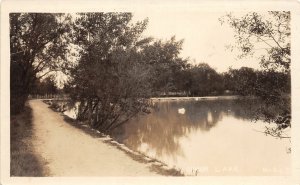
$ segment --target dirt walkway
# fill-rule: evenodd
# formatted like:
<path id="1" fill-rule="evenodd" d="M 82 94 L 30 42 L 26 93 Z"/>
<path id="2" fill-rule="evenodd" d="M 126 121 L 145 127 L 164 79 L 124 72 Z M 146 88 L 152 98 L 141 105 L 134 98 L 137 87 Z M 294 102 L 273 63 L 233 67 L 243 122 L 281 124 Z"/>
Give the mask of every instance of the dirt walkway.
<path id="1" fill-rule="evenodd" d="M 145 164 L 135 161 L 123 152 L 114 147 L 104 143 L 100 139 L 92 137 L 73 127 L 64 121 L 62 116 L 48 108 L 48 106 L 40 100 L 32 100 L 28 102 L 33 110 L 33 123 L 35 135 L 33 143 L 36 151 L 40 155 L 48 162 L 47 166 L 50 172 L 50 176 L 147 176 L 158 175 L 154 172 L 150 171 L 149 167 Z"/>

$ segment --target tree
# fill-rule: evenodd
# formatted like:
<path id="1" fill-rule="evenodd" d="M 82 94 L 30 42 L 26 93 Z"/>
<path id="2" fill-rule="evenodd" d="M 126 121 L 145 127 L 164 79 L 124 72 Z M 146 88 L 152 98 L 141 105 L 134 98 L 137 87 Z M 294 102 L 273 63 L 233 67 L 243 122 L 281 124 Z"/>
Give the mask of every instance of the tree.
<path id="1" fill-rule="evenodd" d="M 88 122 L 93 127 L 104 132 L 110 132 L 115 128 L 125 123 L 132 117 L 141 112 L 149 113 L 150 97 L 157 92 L 167 92 L 176 90 L 176 75 L 186 66 L 186 60 L 179 57 L 182 41 L 176 41 L 174 37 L 164 42 L 160 40 L 156 40 L 146 37 L 142 37 L 142 33 L 146 28 L 148 20 L 141 21 L 136 23 L 131 23 L 132 13 L 85 13 L 79 14 L 74 24 L 74 43 L 80 47 L 78 64 L 75 68 L 71 70 L 71 79 L 68 85 L 69 90 L 73 102 L 80 102 L 77 119 Z"/>
<path id="2" fill-rule="evenodd" d="M 207 64 L 205 63 L 201 63 L 194 66 L 191 66 L 184 71 L 184 77 L 183 77 L 185 81 L 184 83 L 184 87 L 183 87 L 185 91 L 189 92 L 189 95 L 196 96 L 209 96 L 207 95 L 222 93 L 223 89 L 223 84 L 221 76 L 212 68 Z"/>
<path id="3" fill-rule="evenodd" d="M 152 40 L 148 38 L 141 38 L 141 34 L 147 25 L 147 20 L 131 24 L 132 13 L 86 13 L 84 14 L 79 14 L 74 25 L 74 43 L 80 47 L 80 56 L 77 66 L 71 70 L 71 79 L 68 85 L 71 98 L 73 102 L 80 102 L 77 119 L 82 121 L 86 121 L 94 128 L 106 133 L 123 124 L 132 117 L 140 112 L 148 112 L 150 91 L 148 68 L 140 61 L 142 46 L 148 43 Z"/>
<path id="4" fill-rule="evenodd" d="M 235 48 L 240 49 L 240 58 L 256 54 L 260 55 L 259 59 L 263 72 L 260 73 L 256 83 L 251 86 L 251 91 L 265 103 L 257 112 L 258 118 L 268 122 L 274 122 L 277 124 L 277 128 L 273 129 L 267 128 L 266 133 L 280 138 L 283 130 L 284 129 L 291 126 L 290 121 L 291 117 L 290 102 L 290 51 L 290 12 L 269 11 L 267 15 L 261 15 L 255 12 L 252 12 L 240 17 L 233 16 L 232 14 L 228 14 L 220 19 L 222 23 L 226 22 L 234 29 L 235 33 L 236 43 Z M 280 107 L 282 111 L 273 111 L 277 108 Z M 265 52 L 257 52 L 260 48 Z"/>
<path id="5" fill-rule="evenodd" d="M 231 86 L 231 90 L 232 90 L 237 94 L 247 96 L 254 96 L 255 94 L 255 88 L 254 88 L 257 82 L 257 73 L 253 68 L 243 67 L 239 69 L 232 69 L 231 67 L 227 73 L 228 75 L 228 82 L 226 83 L 231 83 L 231 84 L 227 86 Z"/>
<path id="6" fill-rule="evenodd" d="M 56 87 L 55 80 L 53 76 L 49 76 L 42 80 L 37 80 L 33 85 L 31 92 L 34 95 L 39 95 L 52 94 L 56 94 L 58 92 L 58 88 Z"/>
<path id="7" fill-rule="evenodd" d="M 152 91 L 153 91 L 154 95 L 160 95 L 163 93 L 167 95 L 169 92 L 176 91 L 180 90 L 179 85 L 181 78 L 181 72 L 187 68 L 187 59 L 182 59 L 179 55 L 182 48 L 183 40 L 177 41 L 174 36 L 171 39 L 164 42 L 160 40 L 153 42 L 154 43 L 144 45 L 141 51 L 141 61 L 144 61 L 145 65 L 149 66 L 150 70 Z"/>
<path id="8" fill-rule="evenodd" d="M 35 81 L 45 76 L 52 71 L 58 70 L 61 66 L 65 65 L 66 57 L 68 39 L 69 25 L 70 17 L 63 14 L 37 13 L 11 13 L 9 17 L 10 21 L 10 62 L 11 66 L 10 70 L 11 98 L 11 113 L 14 114 L 21 112 L 23 110 L 25 102 L 31 90 L 31 88 Z"/>
<path id="9" fill-rule="evenodd" d="M 255 12 L 248 13 L 244 16 L 238 18 L 233 16 L 232 14 L 228 14 L 220 19 L 223 24 L 225 21 L 234 29 L 235 33 L 236 44 L 234 47 L 239 49 L 240 53 L 239 57 L 242 58 L 250 55 L 251 56 L 255 53 L 260 53 L 260 61 L 261 67 L 267 70 L 274 70 L 281 71 L 287 73 L 290 71 L 290 61 L 291 63 L 290 54 L 290 34 L 291 36 L 290 27 L 290 12 L 285 12 L 271 11 L 266 15 L 261 15 Z M 257 51 L 262 50 L 261 53 Z"/>

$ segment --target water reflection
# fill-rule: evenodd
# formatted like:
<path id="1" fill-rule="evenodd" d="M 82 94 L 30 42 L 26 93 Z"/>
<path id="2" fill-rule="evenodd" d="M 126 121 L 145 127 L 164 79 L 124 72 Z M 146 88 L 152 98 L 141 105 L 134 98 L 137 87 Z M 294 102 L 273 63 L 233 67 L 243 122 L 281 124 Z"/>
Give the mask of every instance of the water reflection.
<path id="1" fill-rule="evenodd" d="M 233 101 L 231 100 L 211 100 L 207 101 L 174 101 L 156 102 L 156 106 L 152 111 L 150 115 L 141 115 L 131 120 L 128 124 L 117 130 L 113 134 L 119 142 L 124 142 L 135 149 L 140 147 L 144 142 L 151 148 L 156 150 L 156 156 L 167 155 L 174 156 L 182 153 L 178 144 L 178 139 L 188 134 L 193 130 L 209 131 L 212 128 L 226 116 L 231 115 L 239 119 L 250 119 L 250 115 L 245 110 L 249 110 L 250 104 L 254 106 L 255 104 L 249 101 L 249 104 L 245 104 L 238 100 Z M 182 108 L 186 109 L 185 114 L 179 114 L 177 110 Z M 245 105 L 249 105 L 249 107 L 241 106 L 241 102 Z"/>
<path id="2" fill-rule="evenodd" d="M 250 174 L 257 169 L 247 166 L 243 156 L 247 154 L 247 150 L 242 149 L 244 146 L 240 145 L 239 140 L 245 142 L 250 149 L 255 145 L 255 138 L 262 137 L 254 134 L 252 124 L 249 119 L 253 118 L 252 109 L 259 105 L 255 100 L 212 100 L 186 101 L 166 101 L 156 102 L 156 106 L 149 115 L 140 115 L 133 119 L 125 125 L 114 131 L 113 135 L 119 142 L 124 143 L 131 148 L 142 152 L 163 161 L 172 166 L 174 166 L 190 172 L 195 170 L 190 166 L 197 165 L 202 165 L 212 167 L 222 167 L 222 165 L 232 166 L 234 164 L 240 167 L 245 168 L 241 174 L 245 173 L 252 175 L 257 173 Z M 228 154 L 228 150 L 225 145 L 238 147 Z M 215 157 L 216 153 L 222 153 L 222 155 L 230 155 L 226 158 L 221 158 Z M 272 141 L 265 141 L 271 143 L 264 143 L 276 148 L 276 144 Z M 238 171 L 237 172 L 221 173 L 222 175 L 227 174 L 239 175 Z M 178 109 L 186 109 L 184 114 L 178 113 Z M 250 138 L 248 142 L 244 137 L 253 137 L 253 144 Z M 247 124 L 251 127 L 243 127 L 242 124 Z M 209 174 L 217 175 L 215 171 Z M 230 160 L 232 164 L 225 162 Z M 232 132 L 232 136 L 227 134 Z M 285 154 L 282 154 L 285 159 Z M 213 145 L 214 141 L 216 145 Z M 209 148 L 214 147 L 214 149 Z"/>

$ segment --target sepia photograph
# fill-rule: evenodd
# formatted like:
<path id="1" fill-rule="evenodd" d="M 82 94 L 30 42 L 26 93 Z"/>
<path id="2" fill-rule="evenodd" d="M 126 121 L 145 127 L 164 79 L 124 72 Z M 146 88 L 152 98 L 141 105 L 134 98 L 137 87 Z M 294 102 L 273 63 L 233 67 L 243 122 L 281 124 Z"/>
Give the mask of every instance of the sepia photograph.
<path id="1" fill-rule="evenodd" d="M 60 11 L 9 11 L 3 19 L 8 24 L 7 35 L 6 49 L 9 61 L 1 61 L 1 72 L 6 70 L 9 78 L 5 79 L 1 78 L 1 84 L 5 80 L 9 86 L 8 93 L 2 93 L 9 105 L 3 109 L 1 102 L 1 115 L 8 115 L 6 123 L 1 119 L 1 129 L 4 123 L 9 131 L 6 135 L 8 139 L 7 172 L 10 178 L 19 177 L 121 177 L 254 177 L 292 177 L 294 173 L 293 138 L 292 90 L 293 66 L 291 54 L 293 50 L 292 37 L 295 33 L 292 29 L 292 10 L 262 9 L 254 10 L 242 9 L 206 10 L 194 8 L 176 8 L 172 9 L 161 8 L 127 9 L 112 9 Z"/>

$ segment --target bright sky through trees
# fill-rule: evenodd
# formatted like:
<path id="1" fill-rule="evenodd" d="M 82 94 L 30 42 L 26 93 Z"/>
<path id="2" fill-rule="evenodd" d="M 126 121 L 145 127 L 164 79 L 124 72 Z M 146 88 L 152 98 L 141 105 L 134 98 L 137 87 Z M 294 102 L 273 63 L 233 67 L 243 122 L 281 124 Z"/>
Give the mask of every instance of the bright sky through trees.
<path id="1" fill-rule="evenodd" d="M 146 10 L 133 12 L 133 16 L 132 23 L 148 18 L 149 20 L 147 27 L 143 34 L 146 37 L 150 36 L 156 39 L 168 40 L 175 35 L 177 40 L 184 39 L 181 55 L 183 57 L 189 58 L 189 62 L 193 64 L 202 63 L 206 63 L 218 72 L 223 72 L 228 71 L 229 66 L 237 69 L 244 66 L 259 69 L 260 67 L 259 63 L 260 59 L 253 57 L 249 57 L 241 59 L 238 59 L 239 51 L 235 50 L 226 49 L 226 46 L 234 44 L 236 41 L 234 38 L 234 30 L 229 25 L 225 23 L 222 26 L 219 19 L 227 14 L 229 12 L 193 11 L 186 11 L 184 10 L 176 11 L 169 10 L 165 11 L 161 10 L 151 11 Z M 66 76 L 60 73 L 57 77 L 60 86 L 65 82 Z M 248 12 L 232 12 L 236 16 L 242 16 Z M 261 12 L 265 17 L 269 14 L 266 12 Z M 257 56 L 260 56 L 260 50 L 256 50 Z M 71 17 L 75 18 L 77 14 L 73 13 Z M 70 60 L 76 60 L 75 58 Z"/>
<path id="2" fill-rule="evenodd" d="M 193 63 L 207 63 L 219 72 L 227 71 L 230 66 L 233 68 L 238 68 L 245 66 L 255 68 L 259 68 L 259 61 L 254 58 L 237 59 L 238 51 L 231 51 L 226 49 L 226 45 L 232 44 L 235 42 L 233 29 L 226 24 L 221 25 L 219 18 L 225 15 L 227 12 L 214 12 L 192 11 L 169 11 L 134 12 L 134 21 L 138 20 L 142 20 L 148 17 L 149 21 L 148 27 L 144 33 L 145 36 L 153 36 L 154 38 L 167 39 L 174 35 L 175 35 L 177 39 L 184 39 L 182 55 L 184 57 L 190 57 L 190 62 Z M 240 12 L 241 16 L 247 12 Z M 235 15 L 239 15 L 236 12 Z"/>

